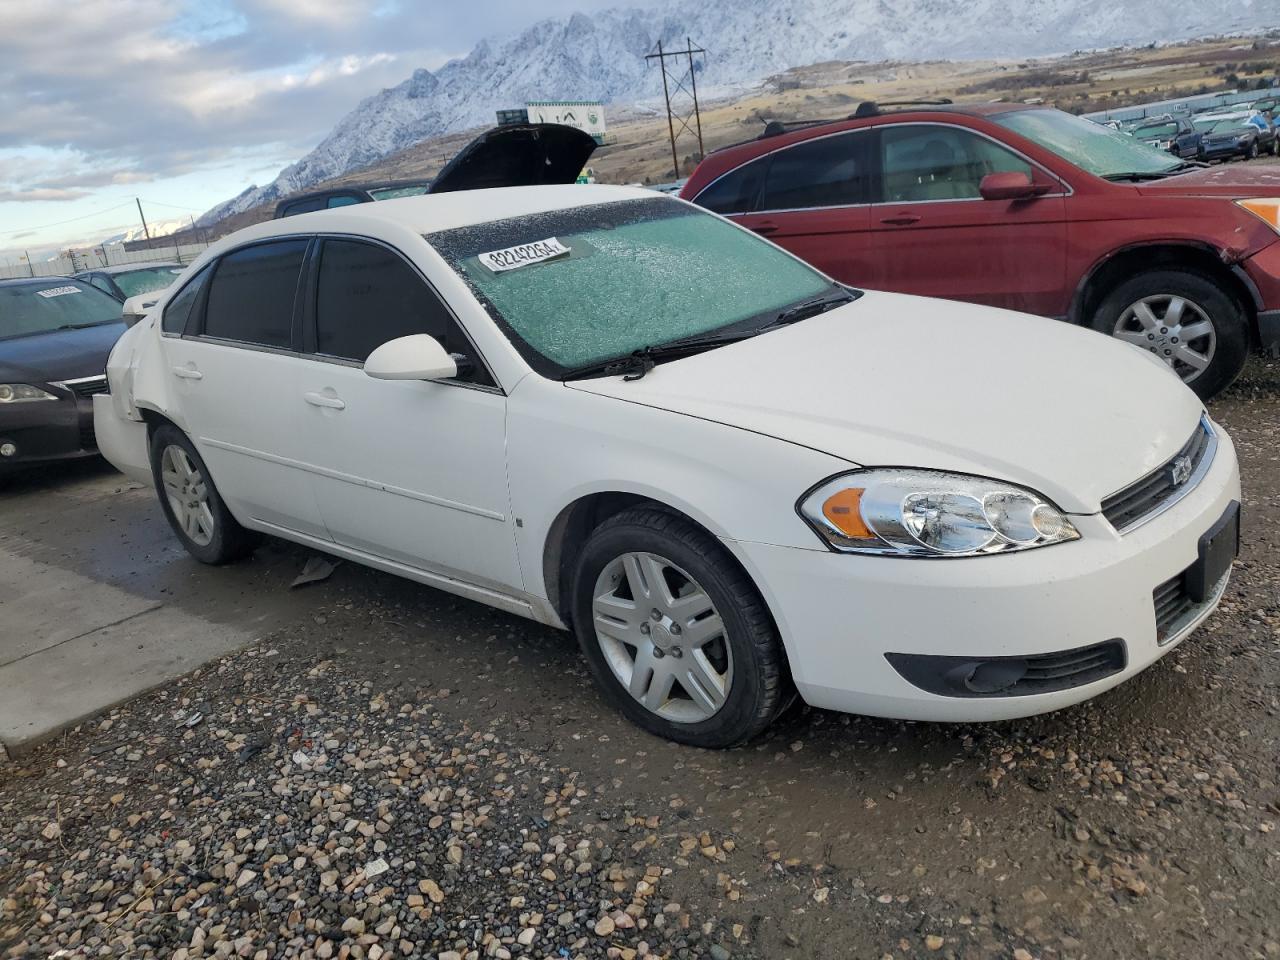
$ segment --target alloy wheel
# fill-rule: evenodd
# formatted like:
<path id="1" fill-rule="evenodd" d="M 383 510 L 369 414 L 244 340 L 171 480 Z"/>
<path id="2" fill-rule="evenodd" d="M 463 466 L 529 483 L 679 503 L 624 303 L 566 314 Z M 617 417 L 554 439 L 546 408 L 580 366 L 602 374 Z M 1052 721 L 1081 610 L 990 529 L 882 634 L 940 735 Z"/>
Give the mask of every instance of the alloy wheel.
<path id="1" fill-rule="evenodd" d="M 181 446 L 171 444 L 165 448 L 161 456 L 161 477 L 166 497 L 174 517 L 184 534 L 199 547 L 211 544 L 216 528 L 216 524 L 210 504 L 208 485 L 200 470 Z"/>
<path id="2" fill-rule="evenodd" d="M 733 659 L 723 621 L 707 592 L 685 571 L 660 555 L 632 551 L 614 559 L 599 573 L 593 593 L 594 633 L 610 669 L 632 697 L 649 711 L 675 723 L 695 723 L 709 719 L 724 706 L 732 683 Z"/>
<path id="3" fill-rule="evenodd" d="M 1113 330 L 1113 336 L 1149 350 L 1165 362 L 1187 383 L 1191 383 L 1209 367 L 1216 351 L 1217 339 L 1214 325 L 1202 307 L 1184 297 L 1167 294 L 1146 296 L 1132 304 L 1122 312 Z"/>

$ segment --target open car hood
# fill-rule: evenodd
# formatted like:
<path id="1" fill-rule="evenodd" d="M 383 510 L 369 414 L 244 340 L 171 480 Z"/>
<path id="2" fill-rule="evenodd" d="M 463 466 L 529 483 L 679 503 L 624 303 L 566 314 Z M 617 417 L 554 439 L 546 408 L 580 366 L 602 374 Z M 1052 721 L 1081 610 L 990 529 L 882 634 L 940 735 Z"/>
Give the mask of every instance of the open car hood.
<path id="1" fill-rule="evenodd" d="M 497 187 L 574 183 L 597 145 L 590 135 L 576 128 L 558 124 L 519 124 L 496 127 L 482 134 L 457 153 L 434 179 L 430 192 L 436 193 Z"/>

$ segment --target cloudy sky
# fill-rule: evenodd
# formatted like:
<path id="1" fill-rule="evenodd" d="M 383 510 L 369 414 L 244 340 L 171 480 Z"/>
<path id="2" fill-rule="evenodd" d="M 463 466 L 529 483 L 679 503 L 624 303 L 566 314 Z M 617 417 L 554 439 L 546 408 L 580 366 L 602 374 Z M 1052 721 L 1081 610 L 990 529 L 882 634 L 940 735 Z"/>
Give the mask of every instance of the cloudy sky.
<path id="1" fill-rule="evenodd" d="M 419 65 L 432 69 L 468 51 L 481 37 L 514 32 L 539 18 L 610 5 L 607 0 L 487 0 L 476 4 L 453 0 L 45 0 L 0 0 L 0 263 L 12 261 L 16 252 L 101 238 L 138 224 L 133 198 L 140 197 L 149 221 L 195 216 L 253 183 L 263 183 L 313 146 L 363 97 L 405 79 Z"/>

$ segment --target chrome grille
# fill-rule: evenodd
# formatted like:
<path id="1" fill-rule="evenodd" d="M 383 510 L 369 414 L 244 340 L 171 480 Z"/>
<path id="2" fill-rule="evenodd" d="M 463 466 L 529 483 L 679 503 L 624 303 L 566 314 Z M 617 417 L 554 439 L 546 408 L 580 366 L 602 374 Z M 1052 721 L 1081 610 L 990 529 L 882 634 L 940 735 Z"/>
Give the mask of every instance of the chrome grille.
<path id="1" fill-rule="evenodd" d="M 62 387 L 72 392 L 78 397 L 88 397 L 109 392 L 108 380 L 105 375 L 96 376 L 54 383 L 57 386 Z"/>
<path id="2" fill-rule="evenodd" d="M 1103 515 L 1119 532 L 1124 533 L 1175 503 L 1196 486 L 1212 461 L 1216 445 L 1216 437 L 1206 418 L 1202 418 L 1193 435 L 1175 456 L 1154 471 L 1101 501 Z"/>

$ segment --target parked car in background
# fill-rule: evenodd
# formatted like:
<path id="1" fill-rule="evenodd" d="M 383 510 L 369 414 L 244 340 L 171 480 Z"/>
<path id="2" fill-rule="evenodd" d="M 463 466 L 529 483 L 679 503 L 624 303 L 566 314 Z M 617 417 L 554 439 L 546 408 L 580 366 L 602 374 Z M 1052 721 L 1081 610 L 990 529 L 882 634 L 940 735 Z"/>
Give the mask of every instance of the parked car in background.
<path id="1" fill-rule="evenodd" d="M 1182 158 L 1195 159 L 1200 156 L 1202 135 L 1194 126 L 1189 117 L 1178 117 L 1167 116 L 1142 123 L 1128 131 L 1135 139 Z"/>
<path id="2" fill-rule="evenodd" d="M 130 297 L 159 290 L 170 285 L 185 268 L 179 261 L 138 263 L 102 267 L 73 274 L 76 279 L 82 280 L 107 293 L 122 303 Z"/>
<path id="3" fill-rule="evenodd" d="M 91 396 L 107 391 L 105 371 L 108 354 L 123 331 L 120 303 L 102 290 L 74 278 L 54 277 L 33 279 L 0 280 L 0 473 L 36 463 L 82 457 L 96 453 Z"/>
<path id="4" fill-rule="evenodd" d="M 425 194 L 492 187 L 574 183 L 578 180 L 597 144 L 590 135 L 576 128 L 558 124 L 515 124 L 495 127 L 479 136 L 458 152 L 433 180 L 387 184 L 342 187 L 286 198 L 277 205 L 275 218 L 362 203 Z"/>
<path id="5" fill-rule="evenodd" d="M 1254 159 L 1261 153 L 1262 130 L 1248 121 L 1247 116 L 1240 114 L 1205 114 L 1194 119 L 1193 124 L 1202 137 L 1200 159 L 1207 161 L 1220 160 L 1224 162 L 1233 158 Z"/>
<path id="6" fill-rule="evenodd" d="M 1127 340 L 1162 359 L 1203 397 L 1210 397 L 1236 378 L 1251 344 L 1280 345 L 1280 170 L 1264 167 L 1215 172 L 1175 158 L 1106 127 L 1057 110 L 1016 104 L 983 104 L 882 111 L 870 105 L 852 119 L 774 127 L 759 138 L 709 154 L 692 174 L 681 195 L 763 235 L 842 281 L 853 285 L 977 302 L 1065 320 Z"/>
<path id="7" fill-rule="evenodd" d="M 576 633 L 600 689 L 630 718 L 653 733 L 703 747 L 725 747 L 759 734 L 792 697 L 829 709 L 924 720 L 992 720 L 1044 712 L 1089 698 L 1124 681 L 1172 650 L 1220 601 L 1236 551 L 1240 489 L 1233 444 L 1192 393 L 1148 354 L 1062 324 L 972 305 L 850 290 L 771 244 L 690 204 L 643 189 L 562 185 L 422 196 L 266 222 L 230 235 L 204 253 L 154 312 L 124 335 L 108 362 L 112 394 L 94 399 L 106 457 L 155 491 L 177 537 L 197 560 L 221 564 L 252 550 L 254 534 L 273 534 Z"/>
<path id="8" fill-rule="evenodd" d="M 1280 136 L 1278 136 L 1274 120 L 1270 114 L 1254 110 L 1247 113 L 1247 122 L 1258 128 L 1259 132 L 1259 151 L 1268 152 L 1274 155 L 1280 154 Z"/>

